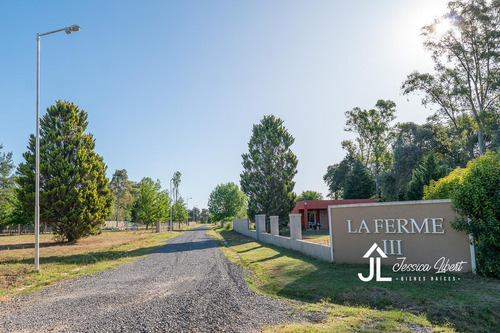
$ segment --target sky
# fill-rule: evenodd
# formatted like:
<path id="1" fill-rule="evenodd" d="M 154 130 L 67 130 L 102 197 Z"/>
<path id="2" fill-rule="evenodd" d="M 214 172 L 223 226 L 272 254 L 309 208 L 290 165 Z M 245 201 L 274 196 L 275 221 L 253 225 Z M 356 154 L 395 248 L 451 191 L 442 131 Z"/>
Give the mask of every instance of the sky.
<path id="1" fill-rule="evenodd" d="M 75 24 L 81 25 L 81 31 L 68 35 L 63 32 L 41 37 L 41 113 L 58 100 L 70 100 L 88 113 L 88 131 L 96 139 L 96 151 L 104 158 L 109 178 L 116 169 L 126 169 L 131 180 L 139 181 L 144 177 L 160 180 L 164 188 L 169 188 L 169 181 L 175 171 L 182 172 L 180 195 L 189 199 L 189 207 L 205 208 L 210 194 L 217 184 L 240 181 L 242 154 L 247 152 L 252 129 L 264 116 L 272 114 L 284 120 L 284 125 L 296 139 L 291 148 L 298 158 L 295 193 L 313 189 L 327 196 L 328 190 L 323 178 L 328 165 L 340 162 L 345 155 L 340 142 L 356 137 L 344 131 L 346 111 L 358 107 L 369 110 L 380 99 L 390 99 L 397 104 L 397 121 L 423 123 L 434 111 L 421 106 L 419 96 L 402 96 L 400 87 L 407 75 L 416 70 L 423 72 L 432 71 L 433 65 L 429 54 L 423 49 L 420 29 L 445 13 L 447 1 L 429 0 L 324 1 L 310 0 L 184 1 L 148 0 L 20 1 L 0 1 L 0 142 L 4 147 L 3 152 L 12 152 L 15 164 L 22 162 L 29 135 L 35 132 L 36 108 L 36 35 Z"/>

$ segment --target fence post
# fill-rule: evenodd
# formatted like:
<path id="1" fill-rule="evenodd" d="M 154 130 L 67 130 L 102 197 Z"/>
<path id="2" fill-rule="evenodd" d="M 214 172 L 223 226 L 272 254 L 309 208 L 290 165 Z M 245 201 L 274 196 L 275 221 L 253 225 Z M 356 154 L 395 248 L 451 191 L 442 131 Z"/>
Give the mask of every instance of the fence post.
<path id="1" fill-rule="evenodd" d="M 260 236 L 262 232 L 265 232 L 265 219 L 266 215 L 264 214 L 259 214 L 261 215 L 256 215 L 255 218 L 256 226 L 257 240 L 260 240 L 261 237 Z"/>
<path id="2" fill-rule="evenodd" d="M 280 235 L 279 234 L 279 217 L 277 216 L 270 216 L 270 227 L 271 235 L 276 236 Z"/>
<path id="3" fill-rule="evenodd" d="M 289 214 L 290 222 L 290 236 L 292 239 L 301 240 L 302 238 L 302 231 L 301 218 L 301 214 Z"/>

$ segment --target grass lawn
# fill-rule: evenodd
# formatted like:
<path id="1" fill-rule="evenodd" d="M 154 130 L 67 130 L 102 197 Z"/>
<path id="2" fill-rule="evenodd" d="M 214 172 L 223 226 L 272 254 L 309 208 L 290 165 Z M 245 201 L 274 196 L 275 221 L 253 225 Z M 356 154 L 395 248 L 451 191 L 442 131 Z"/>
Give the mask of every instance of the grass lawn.
<path id="1" fill-rule="evenodd" d="M 34 235 L 8 236 L 0 237 L 0 301 L 5 301 L 10 296 L 38 289 L 42 287 L 79 274 L 91 274 L 121 265 L 139 257 L 153 252 L 168 239 L 176 236 L 188 230 L 184 229 L 158 233 L 154 233 L 150 230 L 124 231 L 106 231 L 99 235 L 82 239 L 75 243 L 59 243 L 55 241 L 53 235 L 46 234 L 40 235 L 40 273 L 34 272 Z"/>
<path id="2" fill-rule="evenodd" d="M 304 301 L 309 304 L 296 309 L 300 311 L 318 311 L 326 314 L 326 319 L 320 323 L 300 325 L 287 325 L 269 328 L 273 332 L 408 332 L 426 328 L 441 332 L 500 332 L 500 280 L 472 275 L 445 275 L 456 281 L 430 281 L 436 274 L 413 274 L 393 273 L 390 267 L 383 267 L 382 276 L 393 276 L 393 282 L 361 282 L 358 277 L 358 273 L 368 274 L 368 265 L 356 265 L 334 264 L 319 261 L 294 251 L 258 242 L 232 231 L 218 230 L 217 237 L 226 241 L 229 247 L 222 250 L 234 262 L 250 269 L 248 279 L 252 288 L 267 295 Z M 394 281 L 402 276 L 424 279 L 427 281 Z"/>
<path id="3" fill-rule="evenodd" d="M 321 230 L 303 230 L 302 233 L 302 240 L 309 242 L 330 246 L 330 243 L 329 230 L 323 230 L 325 229 Z M 280 236 L 283 236 L 290 237 L 290 231 L 289 229 L 287 230 L 280 230 Z"/>

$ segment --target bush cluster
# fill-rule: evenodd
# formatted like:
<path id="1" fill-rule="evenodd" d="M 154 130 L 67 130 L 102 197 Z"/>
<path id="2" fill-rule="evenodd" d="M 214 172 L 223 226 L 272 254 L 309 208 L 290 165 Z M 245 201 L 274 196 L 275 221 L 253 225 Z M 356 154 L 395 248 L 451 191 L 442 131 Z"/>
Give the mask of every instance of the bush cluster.
<path id="1" fill-rule="evenodd" d="M 448 198 L 452 200 L 453 207 L 460 216 L 451 225 L 456 229 L 465 231 L 474 236 L 477 255 L 477 270 L 480 274 L 500 277 L 500 151 L 495 152 L 488 152 L 476 159 L 470 161 L 465 169 L 456 169 L 447 176 L 425 187 L 424 192 L 424 199 L 439 199 Z"/>

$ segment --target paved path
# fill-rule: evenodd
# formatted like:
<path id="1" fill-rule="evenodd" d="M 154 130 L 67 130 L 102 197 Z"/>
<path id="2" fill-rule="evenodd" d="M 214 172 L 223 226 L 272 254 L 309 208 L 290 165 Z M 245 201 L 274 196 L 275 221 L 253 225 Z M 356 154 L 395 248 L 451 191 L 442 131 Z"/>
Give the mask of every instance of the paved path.
<path id="1" fill-rule="evenodd" d="M 207 227 L 203 226 L 171 239 L 156 253 L 147 256 L 129 264 L 91 276 L 75 278 L 24 296 L 16 297 L 9 302 L 0 302 L 0 331 L 4 332 L 241 332 L 258 331 L 265 325 L 300 320 L 298 314 L 292 315 L 290 302 L 275 299 L 258 294 L 249 289 L 241 268 L 229 262 L 218 247 L 218 243 L 207 234 Z"/>

